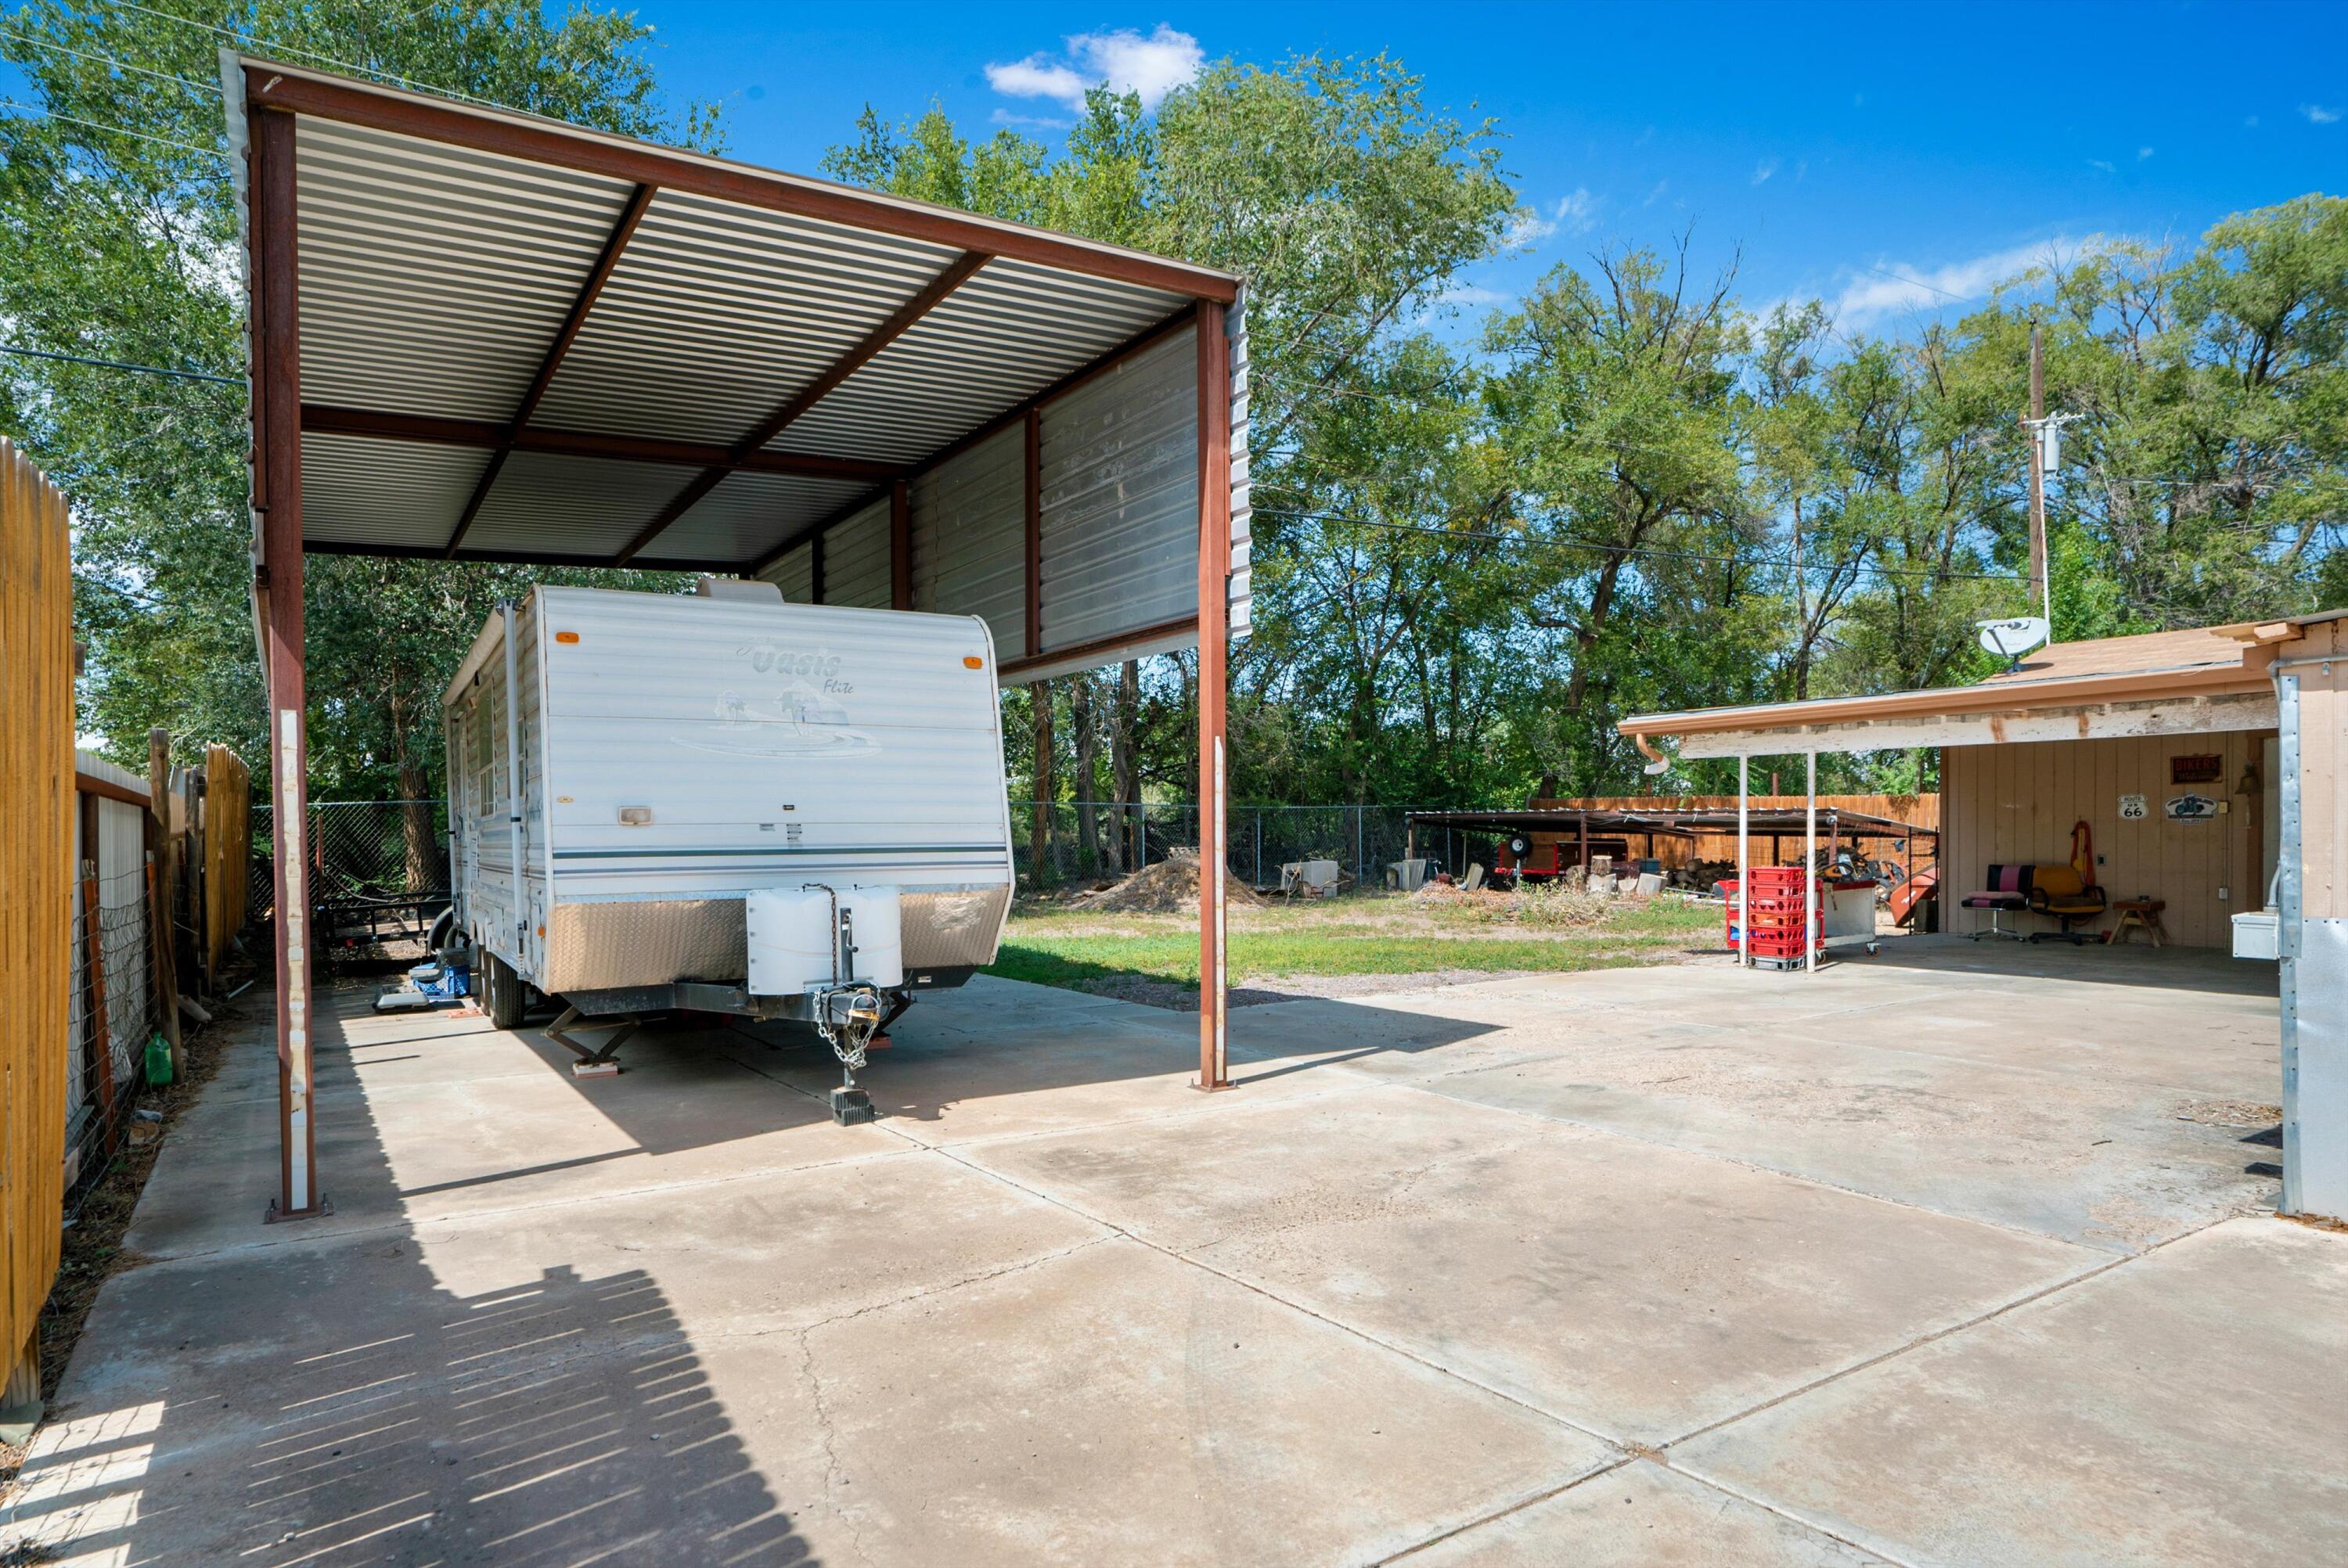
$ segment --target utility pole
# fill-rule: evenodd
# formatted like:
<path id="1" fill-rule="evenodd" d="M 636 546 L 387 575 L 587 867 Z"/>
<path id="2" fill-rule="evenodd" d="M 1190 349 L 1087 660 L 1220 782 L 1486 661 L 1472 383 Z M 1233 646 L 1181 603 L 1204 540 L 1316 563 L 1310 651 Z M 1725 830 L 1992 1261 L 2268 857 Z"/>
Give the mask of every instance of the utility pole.
<path id="1" fill-rule="evenodd" d="M 2045 521 L 2044 450 L 2044 409 L 2042 335 L 2040 327 L 2034 322 L 2030 338 L 2029 414 L 2024 423 L 2029 436 L 2030 476 L 2030 575 L 2041 591 L 2042 611 L 2049 625 L 2048 641 L 2052 642 L 2051 588 Z"/>
<path id="2" fill-rule="evenodd" d="M 1801 495 L 1797 489 L 1792 497 L 1792 563 L 1797 617 L 1797 643 L 1796 674 L 1796 700 L 1806 700 L 1807 696 L 1807 651 L 1809 632 L 1803 556 Z"/>

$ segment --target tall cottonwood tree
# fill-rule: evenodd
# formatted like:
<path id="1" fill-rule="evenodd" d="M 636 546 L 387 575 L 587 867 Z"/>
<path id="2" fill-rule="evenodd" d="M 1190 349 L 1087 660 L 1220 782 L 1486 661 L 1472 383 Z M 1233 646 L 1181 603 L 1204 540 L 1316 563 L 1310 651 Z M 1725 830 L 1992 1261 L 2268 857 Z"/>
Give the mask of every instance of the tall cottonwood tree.
<path id="1" fill-rule="evenodd" d="M 533 0 L 456 0 L 398 11 L 360 0 L 167 0 L 153 5 L 37 1 L 6 14 L 0 53 L 21 69 L 40 115 L 0 118 L 0 313 L 14 345 L 219 377 L 206 381 L 10 355 L 0 374 L 7 429 L 76 501 L 77 631 L 91 647 L 79 721 L 130 763 L 143 766 L 145 731 L 160 723 L 191 744 L 231 741 L 265 770 L 258 667 L 251 616 L 243 310 L 217 51 L 224 45 L 415 84 L 630 135 L 715 146 L 715 121 L 704 112 L 668 113 L 644 50 L 650 31 L 622 13 L 578 7 L 554 17 Z M 305 578 L 314 794 L 417 795 L 439 772 L 438 690 L 495 600 L 547 579 L 670 587 L 674 579 L 313 556 Z"/>

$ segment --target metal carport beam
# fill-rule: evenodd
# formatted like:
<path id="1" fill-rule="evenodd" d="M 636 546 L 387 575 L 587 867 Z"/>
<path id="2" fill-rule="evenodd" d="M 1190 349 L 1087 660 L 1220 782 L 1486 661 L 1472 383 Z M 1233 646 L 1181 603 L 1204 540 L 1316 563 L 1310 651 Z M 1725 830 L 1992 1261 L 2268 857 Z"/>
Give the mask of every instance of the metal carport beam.
<path id="1" fill-rule="evenodd" d="M 306 745 L 300 399 L 300 352 L 294 119 L 288 113 L 257 112 L 251 116 L 249 165 L 244 171 L 252 238 L 255 500 L 261 538 L 254 589 L 263 630 L 267 702 L 267 750 L 273 811 L 279 1118 L 281 1132 L 280 1185 L 266 1217 L 279 1221 L 332 1212 L 316 1187 L 314 1026 L 306 880 Z"/>
<path id="2" fill-rule="evenodd" d="M 760 451 L 828 395 L 921 320 L 993 258 L 984 252 L 966 251 L 802 389 L 733 446 L 725 463 L 709 466 L 656 515 L 608 564 L 623 567 L 677 521 L 747 457 Z"/>
<path id="3" fill-rule="evenodd" d="M 1223 304 L 1238 299 L 1238 282 L 1229 273 L 1172 259 L 805 178 L 726 162 L 712 156 L 663 148 L 511 111 L 458 107 L 410 91 L 352 81 L 271 61 L 242 59 L 245 103 L 256 108 L 272 108 L 639 184 L 647 184 L 910 240 L 988 254 Z"/>
<path id="4" fill-rule="evenodd" d="M 524 431 L 654 198 L 657 188 L 649 184 L 637 185 L 510 420 L 505 439 L 493 449 L 446 546 L 443 558 L 453 559 L 520 435 Z"/>
<path id="5" fill-rule="evenodd" d="M 900 465 L 818 454 L 759 451 L 736 456 L 730 448 L 711 444 L 531 426 L 517 432 L 491 422 L 306 404 L 301 409 L 302 428 L 305 433 L 342 435 L 433 445 L 494 449 L 504 445 L 518 452 L 603 458 L 689 467 L 721 466 L 752 472 L 886 483 L 905 472 Z"/>

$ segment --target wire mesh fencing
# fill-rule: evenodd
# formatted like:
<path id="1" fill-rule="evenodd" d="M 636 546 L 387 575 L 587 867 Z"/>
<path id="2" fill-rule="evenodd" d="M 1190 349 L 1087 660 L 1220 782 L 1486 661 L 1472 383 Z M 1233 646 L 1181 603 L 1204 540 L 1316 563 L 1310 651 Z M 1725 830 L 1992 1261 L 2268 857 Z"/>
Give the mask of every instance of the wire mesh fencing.
<path id="1" fill-rule="evenodd" d="M 103 1172 L 108 1156 L 120 1146 L 135 1099 L 145 1082 L 146 1043 L 162 1020 L 149 952 L 147 871 L 143 868 L 85 880 L 77 885 L 73 911 L 73 939 L 67 1043 L 67 1165 L 74 1174 L 67 1184 L 68 1195 Z"/>

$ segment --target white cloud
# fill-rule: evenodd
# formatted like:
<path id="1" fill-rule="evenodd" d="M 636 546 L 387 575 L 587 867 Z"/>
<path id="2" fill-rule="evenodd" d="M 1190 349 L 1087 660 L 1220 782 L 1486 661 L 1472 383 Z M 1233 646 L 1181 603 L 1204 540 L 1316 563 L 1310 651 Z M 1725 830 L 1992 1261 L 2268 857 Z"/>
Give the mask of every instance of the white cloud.
<path id="1" fill-rule="evenodd" d="M 1534 245 L 1554 234 L 1559 227 L 1558 222 L 1543 220 L 1536 209 L 1527 207 L 1516 210 L 1500 241 L 1503 247 L 1511 249 Z"/>
<path id="2" fill-rule="evenodd" d="M 1774 177 L 1781 167 L 1780 160 L 1775 158 L 1769 158 L 1762 160 L 1757 164 L 1751 178 L 1751 184 L 1756 187 L 1765 183 Z"/>
<path id="3" fill-rule="evenodd" d="M 1903 264 L 1869 265 L 1849 274 L 1841 293 L 1830 302 L 1830 311 L 1841 327 L 1867 330 L 1885 319 L 1915 310 L 1936 310 L 1975 300 L 1999 283 L 2035 265 L 2043 264 L 2069 242 L 2060 238 L 1989 253 L 1928 270 Z"/>
<path id="4" fill-rule="evenodd" d="M 1585 233 L 1598 226 L 1600 210 L 1605 199 L 1594 196 L 1585 188 L 1578 187 L 1570 193 L 1559 200 L 1555 210 L 1556 220 L 1575 234 Z"/>
<path id="5" fill-rule="evenodd" d="M 1652 206 L 1667 193 L 1669 189 L 1669 180 L 1661 179 L 1651 190 L 1643 201 L 1642 206 Z"/>
<path id="6" fill-rule="evenodd" d="M 2102 159 L 2087 159 L 2089 166 L 2101 171 L 2109 174 L 2116 172 L 2116 165 L 2110 161 Z"/>
<path id="7" fill-rule="evenodd" d="M 983 69 L 990 87 L 1009 97 L 1050 98 L 1079 112 L 1087 88 L 1097 85 L 1139 96 L 1145 108 L 1154 110 L 1169 92 L 1194 77 L 1203 64 L 1203 52 L 1196 38 L 1162 23 L 1148 36 L 1131 28 L 1069 36 L 1061 56 L 1042 51 L 1011 63 L 989 63 Z"/>
<path id="8" fill-rule="evenodd" d="M 1442 291 L 1432 302 L 1433 305 L 1473 306 L 1499 304 L 1507 302 L 1511 297 L 1503 292 L 1475 285 L 1456 283 Z"/>
<path id="9" fill-rule="evenodd" d="M 2298 111 L 2312 123 L 2322 125 L 2338 122 L 2343 117 L 2343 112 L 2340 108 L 2310 103 L 2301 105 Z"/>
<path id="10" fill-rule="evenodd" d="M 991 118 L 992 123 L 1006 127 L 1058 129 L 1071 128 L 1074 121 L 1056 117 L 1022 115 L 999 107 L 993 111 Z"/>
<path id="11" fill-rule="evenodd" d="M 2154 156 L 2155 149 L 2148 146 L 2139 148 L 2137 155 L 2139 161 L 2148 159 Z"/>

